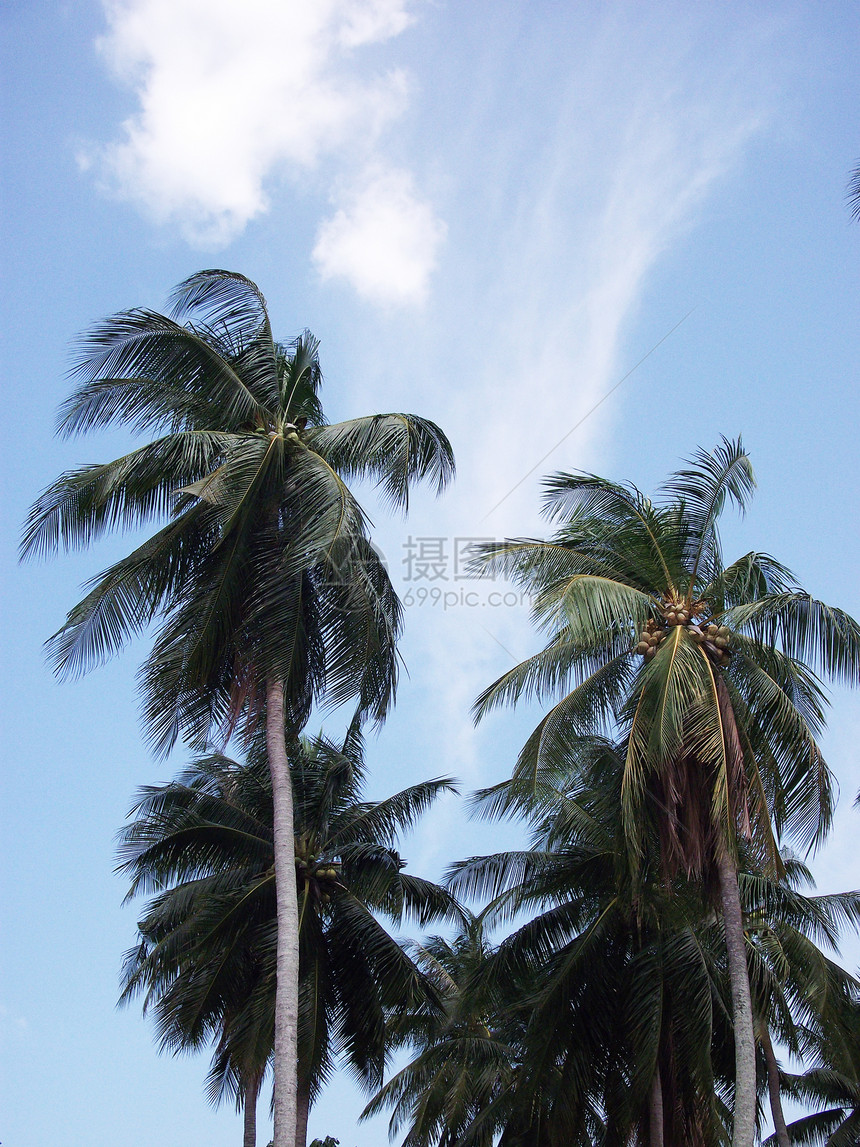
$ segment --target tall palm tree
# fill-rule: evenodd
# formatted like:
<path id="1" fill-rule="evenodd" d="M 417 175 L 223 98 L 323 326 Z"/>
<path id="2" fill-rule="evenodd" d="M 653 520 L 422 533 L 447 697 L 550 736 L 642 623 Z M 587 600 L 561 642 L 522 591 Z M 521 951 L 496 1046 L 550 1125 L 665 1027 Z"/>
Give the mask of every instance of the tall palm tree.
<path id="1" fill-rule="evenodd" d="M 718 969 L 705 957 L 698 931 L 713 918 L 697 884 L 678 877 L 669 886 L 659 877 L 655 833 L 651 831 L 644 871 L 632 881 L 620 811 L 624 750 L 598 737 L 581 738 L 557 767 L 544 765 L 530 783 L 515 779 L 478 794 L 478 807 L 488 814 L 515 813 L 531 825 L 530 848 L 461 861 L 452 868 L 452 887 L 464 896 L 493 896 L 491 913 L 498 921 L 530 917 L 506 938 L 488 961 L 485 976 L 495 985 L 517 980 L 528 986 L 514 1005 L 524 1018 L 522 1070 L 517 1081 L 519 1110 L 540 1111 L 549 1142 L 589 1146 L 595 1142 L 710 1145 L 723 1142 L 728 1072 L 719 1052 L 731 1039 Z"/>
<path id="2" fill-rule="evenodd" d="M 122 870 L 132 877 L 130 896 L 157 889 L 138 926 L 140 941 L 125 957 L 123 1003 L 143 992 L 145 1009 L 153 1008 L 162 1046 L 175 1050 L 216 1042 L 209 1079 L 210 1099 L 232 1094 L 245 1110 L 245 1147 L 254 1147 L 256 1098 L 273 1050 L 276 945 L 272 790 L 263 737 L 256 738 L 245 766 L 216 753 L 200 758 L 173 783 L 143 789 L 121 838 Z M 296 804 L 295 869 L 300 909 L 300 961 L 297 1144 L 304 1147 L 309 1108 L 341 1056 L 368 1088 L 380 1086 L 386 1056 L 385 1019 L 395 1009 L 417 1015 L 436 1005 L 433 987 L 377 919 L 378 915 L 397 925 L 407 916 L 422 924 L 457 911 L 452 898 L 442 888 L 407 873 L 395 843 L 439 794 L 454 787 L 447 778 L 423 782 L 381 801 L 365 801 L 361 737 L 354 726 L 339 747 L 322 736 L 292 744 L 290 763 Z"/>
<path id="3" fill-rule="evenodd" d="M 411 481 L 428 478 L 440 490 L 454 473 L 451 446 L 435 424 L 408 414 L 375 415 L 328 426 L 318 396 L 321 377 L 316 340 L 307 333 L 286 347 L 274 340 L 264 298 L 254 283 L 236 273 L 214 270 L 195 274 L 177 287 L 171 316 L 136 308 L 96 325 L 81 342 L 74 372 L 80 383 L 61 409 L 60 430 L 68 435 L 121 422 L 137 432 L 156 432 L 156 439 L 111 462 L 68 471 L 44 492 L 31 509 L 22 544 L 24 557 L 87 545 L 109 529 L 136 527 L 168 518 L 150 538 L 98 576 L 50 643 L 55 666 L 64 673 L 82 672 L 115 652 L 130 637 L 158 619 L 159 627 L 141 677 L 147 730 L 157 749 L 167 751 L 179 735 L 201 747 L 215 731 L 251 730 L 265 719 L 274 798 L 278 921 L 278 984 L 275 1032 L 275 1147 L 292 1147 L 296 1122 L 295 1057 L 298 979 L 297 908 L 287 742 L 300 734 L 315 701 L 356 701 L 360 712 L 382 721 L 394 696 L 401 609 L 382 563 L 368 541 L 366 517 L 345 483 L 352 477 L 375 479 L 391 503 L 406 508 Z"/>
<path id="4" fill-rule="evenodd" d="M 666 482 L 656 503 L 637 490 L 591 475 L 561 473 L 547 480 L 546 512 L 562 525 L 549 541 L 521 539 L 483 546 L 484 571 L 508 574 L 533 593 L 535 617 L 550 636 L 545 648 L 504 675 L 480 695 L 475 708 L 480 719 L 496 704 L 563 693 L 523 747 L 515 775 L 528 778 L 543 762 L 563 758 L 577 736 L 599 732 L 621 733 L 627 746 L 621 799 L 626 835 L 636 854 L 643 855 L 644 809 L 656 812 L 665 876 L 682 873 L 719 889 L 731 980 L 736 1066 L 733 1140 L 735 1147 L 751 1147 L 755 1132 L 755 1041 L 737 874 L 738 837 L 777 876 L 782 870 L 778 844 L 784 834 L 807 847 L 821 839 L 831 821 L 831 778 L 815 739 L 823 724 L 824 699 L 816 672 L 855 684 L 860 680 L 860 628 L 851 617 L 810 597 L 780 562 L 753 551 L 725 566 L 717 521 L 729 501 L 743 509 L 756 484 L 743 444 L 724 440 L 711 454 L 701 451 Z"/>

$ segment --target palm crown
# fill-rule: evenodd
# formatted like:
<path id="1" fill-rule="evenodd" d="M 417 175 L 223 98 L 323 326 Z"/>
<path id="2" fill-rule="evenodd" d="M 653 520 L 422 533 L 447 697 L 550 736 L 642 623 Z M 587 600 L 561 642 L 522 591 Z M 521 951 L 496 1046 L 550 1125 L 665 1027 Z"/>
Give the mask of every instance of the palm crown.
<path id="1" fill-rule="evenodd" d="M 166 749 L 180 732 L 201 743 L 214 722 L 230 727 L 240 712 L 255 712 L 266 675 L 282 679 L 292 728 L 301 728 L 314 701 L 323 696 L 336 703 L 357 695 L 362 709 L 380 719 L 393 697 L 396 675 L 394 645 L 400 626 L 400 608 L 382 564 L 368 541 L 365 516 L 345 483 L 350 477 L 374 478 L 389 501 L 405 508 L 411 481 L 428 478 L 440 489 L 454 472 L 450 444 L 435 424 L 408 414 L 375 415 L 328 426 L 318 395 L 321 377 L 316 340 L 307 332 L 286 347 L 273 338 L 264 299 L 255 285 L 237 273 L 205 270 L 177 287 L 171 317 L 138 308 L 105 320 L 81 340 L 75 372 L 81 383 L 61 409 L 60 429 L 67 435 L 118 422 L 158 437 L 108 464 L 90 465 L 64 474 L 42 494 L 31 510 L 21 551 L 28 556 L 89 544 L 108 529 L 133 527 L 167 514 L 170 521 L 133 552 L 98 576 L 50 644 L 56 665 L 66 671 L 81 671 L 109 655 L 158 616 L 164 619 L 143 675 L 148 726 L 156 745 Z"/>
<path id="2" fill-rule="evenodd" d="M 521 1048 L 517 1045 L 518 1025 L 501 1020 L 506 1006 L 522 989 L 522 983 L 509 980 L 500 991 L 498 983 L 490 987 L 486 975 L 492 951 L 484 928 L 486 913 L 475 916 L 464 910 L 459 931 L 451 939 L 435 935 L 410 947 L 416 961 L 434 986 L 441 1006 L 399 1014 L 392 1021 L 389 1034 L 394 1046 L 407 1047 L 414 1053 L 412 1061 L 395 1074 L 364 1109 L 362 1119 L 391 1109 L 390 1138 L 405 1128 L 404 1147 L 491 1147 L 507 1124 L 495 1109 L 511 1095 Z"/>
<path id="3" fill-rule="evenodd" d="M 499 703 L 563 693 L 525 745 L 517 766 L 519 776 L 532 776 L 546 763 L 558 762 L 578 735 L 620 729 L 629 736 L 622 798 L 629 835 L 636 840 L 638 813 L 645 799 L 662 809 L 668 859 L 694 873 L 707 864 L 708 838 L 718 824 L 732 841 L 734 818 L 780 868 L 770 824 L 805 845 L 821 840 L 831 817 L 831 777 L 815 740 L 823 724 L 824 697 L 815 670 L 855 684 L 860 678 L 860 627 L 846 613 L 815 600 L 798 586 L 787 568 L 766 554 L 751 552 L 725 566 L 722 556 L 717 520 L 728 501 L 743 509 L 754 487 L 753 471 L 740 442 L 723 441 L 712 454 L 701 451 L 666 483 L 656 504 L 636 489 L 590 475 L 558 474 L 547 481 L 546 515 L 564 523 L 549 541 L 519 539 L 483 547 L 482 568 L 511 576 L 533 592 L 535 618 L 550 635 L 546 648 L 500 677 L 475 703 L 479 717 Z"/>
<path id="4" fill-rule="evenodd" d="M 722 1053 L 727 1033 L 719 978 L 703 957 L 700 926 L 712 918 L 694 881 L 661 881 L 653 828 L 649 831 L 644 868 L 636 885 L 631 881 L 620 808 L 624 749 L 600 738 L 581 738 L 557 771 L 544 766 L 535 785 L 512 779 L 478 794 L 479 807 L 487 816 L 514 813 L 531 825 L 530 848 L 461 861 L 451 868 L 452 887 L 463 896 L 492 897 L 489 919 L 508 922 L 527 912 L 530 918 L 507 937 L 488 962 L 485 977 L 493 987 L 516 981 L 525 987 L 512 1005 L 523 1023 L 523 1068 L 507 1101 L 516 1113 L 537 1117 L 550 1143 L 654 1142 L 655 1124 L 666 1142 L 709 1144 L 721 1141 L 728 1089 Z M 655 1086 L 660 1097 L 658 1113 L 653 1112 Z"/>
<path id="5" fill-rule="evenodd" d="M 213 1100 L 230 1091 L 246 1104 L 253 1102 L 272 1052 L 275 980 L 275 909 L 272 787 L 262 737 L 257 737 L 245 766 L 216 753 L 201 757 L 173 783 L 143 789 L 121 838 L 122 870 L 132 876 L 130 895 L 156 891 L 139 924 L 140 942 L 125 958 L 123 1002 L 143 992 L 145 1008 L 153 1007 L 162 1046 L 175 1050 L 216 1042 L 208 1086 Z M 386 1057 L 385 1018 L 394 1007 L 419 1013 L 434 1004 L 433 988 L 377 917 L 397 925 L 406 917 L 424 923 L 455 912 L 455 902 L 442 888 L 406 872 L 396 843 L 439 794 L 454 787 L 447 777 L 423 782 L 377 802 L 365 800 L 362 740 L 353 727 L 342 746 L 321 736 L 295 743 L 290 760 L 296 804 L 295 859 L 300 918 L 299 1089 L 305 1116 L 340 1053 L 366 1086 L 379 1086 Z"/>
<path id="6" fill-rule="evenodd" d="M 495 1091 L 473 1092 L 472 1124 L 460 1135 L 460 1142 L 478 1142 L 478 1132 L 503 1130 L 501 1144 L 518 1143 L 517 1130 L 532 1129 L 522 1142 L 536 1143 L 537 1124 L 549 1143 L 658 1142 L 703 1145 L 725 1143 L 732 1102 L 730 1003 L 721 923 L 694 880 L 662 878 L 654 815 L 649 818 L 644 872 L 637 885 L 631 881 L 619 802 L 625 749 L 598 738 L 580 738 L 561 770 L 544 769 L 536 785 L 510 779 L 478 794 L 478 807 L 486 814 L 514 813 L 531 825 L 530 848 L 457 862 L 450 871 L 453 890 L 470 897 L 493 897 L 480 920 L 506 923 L 529 916 L 466 980 L 462 994 L 466 1006 L 483 1006 L 488 1028 L 518 1056 Z M 835 948 L 840 924 L 860 925 L 860 893 L 810 896 L 799 890 L 811 875 L 797 858 L 785 857 L 786 876 L 777 882 L 753 870 L 740 872 L 740 890 L 755 1009 L 760 1064 L 765 1061 L 772 1110 L 780 1112 L 780 1074 L 769 1036 L 770 1030 L 798 1057 L 829 1044 L 829 1033 L 849 1020 L 859 984 L 817 946 Z M 442 1053 L 438 1036 L 427 1053 L 397 1077 L 401 1086 Z M 450 1097 L 470 1094 L 457 1080 L 440 1076 L 426 1083 Z M 393 1103 L 394 1083 L 384 1094 Z"/>

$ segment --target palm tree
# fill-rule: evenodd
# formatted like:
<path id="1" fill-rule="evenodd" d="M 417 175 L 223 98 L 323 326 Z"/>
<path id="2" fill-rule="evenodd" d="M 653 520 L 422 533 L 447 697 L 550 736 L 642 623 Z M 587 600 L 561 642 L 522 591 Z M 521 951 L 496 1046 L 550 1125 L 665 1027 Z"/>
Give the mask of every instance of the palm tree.
<path id="1" fill-rule="evenodd" d="M 545 649 L 507 672 L 480 695 L 475 707 L 478 719 L 500 703 L 563 694 L 537 727 L 520 754 L 514 775 L 529 778 L 544 762 L 563 760 L 577 736 L 602 732 L 620 733 L 627 745 L 621 799 L 625 834 L 636 857 L 644 856 L 643 826 L 649 806 L 657 817 L 664 877 L 682 874 L 719 889 L 731 981 L 736 1066 L 733 1140 L 735 1147 L 751 1147 L 755 1132 L 755 1043 L 738 882 L 738 838 L 774 876 L 783 872 L 778 843 L 784 834 L 806 847 L 820 840 L 831 822 L 831 777 L 815 740 L 823 725 L 823 694 L 815 671 L 855 684 L 860 678 L 860 627 L 848 615 L 811 598 L 783 565 L 766 555 L 752 552 L 725 566 L 717 522 L 728 501 L 743 509 L 756 483 L 742 443 L 724 440 L 711 454 L 701 451 L 666 483 L 656 503 L 637 490 L 591 475 L 561 473 L 547 480 L 546 512 L 563 525 L 549 541 L 521 539 L 483 546 L 484 571 L 505 573 L 533 592 L 535 617 L 550 635 Z"/>
<path id="2" fill-rule="evenodd" d="M 727 1071 L 718 1053 L 730 1039 L 719 972 L 705 956 L 698 932 L 712 917 L 697 885 L 678 877 L 670 888 L 658 876 L 656 832 L 651 831 L 644 871 L 632 880 L 620 811 L 624 750 L 598 737 L 583 737 L 572 745 L 566 761 L 543 765 L 530 783 L 517 778 L 477 794 L 478 807 L 487 815 L 514 813 L 531 825 L 530 848 L 462 861 L 451 868 L 452 887 L 463 896 L 492 897 L 490 913 L 498 922 L 529 915 L 488 960 L 485 975 L 493 986 L 518 981 L 528 986 L 513 1006 L 523 1016 L 523 1068 L 517 1080 L 516 1108 L 541 1113 L 541 1124 L 550 1142 L 589 1146 L 594 1143 L 717 1144 L 724 1132 Z"/>
<path id="3" fill-rule="evenodd" d="M 477 807 L 487 814 L 515 813 L 532 825 L 530 849 L 461 861 L 452 868 L 452 885 L 461 895 L 494 897 L 484 915 L 499 921 L 538 911 L 487 957 L 481 975 L 485 996 L 517 979 L 526 989 L 507 1007 L 529 1016 L 520 1043 L 525 1070 L 513 1074 L 506 1090 L 517 1089 L 518 1107 L 542 1108 L 542 1124 L 555 1142 L 592 1144 L 597 1119 L 606 1142 L 722 1143 L 728 1114 L 720 1096 L 730 1096 L 731 995 L 726 976 L 721 923 L 695 883 L 677 877 L 670 888 L 660 878 L 656 826 L 648 826 L 646 871 L 636 883 L 630 878 L 620 809 L 625 750 L 597 738 L 581 738 L 558 772 L 544 765 L 532 782 L 507 781 L 477 795 Z M 778 1070 L 769 1032 L 800 1057 L 811 1040 L 823 1041 L 856 992 L 858 983 L 818 948 L 822 942 L 836 951 L 841 926 L 860 926 L 860 893 L 806 896 L 800 886 L 812 883 L 808 868 L 789 856 L 781 882 L 743 869 L 739 882 L 758 1038 L 775 1125 L 782 1126 Z"/>
<path id="4" fill-rule="evenodd" d="M 226 737 L 238 726 L 248 733 L 265 720 L 274 797 L 278 924 L 278 983 L 275 1030 L 275 1147 L 292 1147 L 296 1120 L 295 1063 L 298 978 L 297 902 L 293 860 L 293 813 L 286 745 L 305 725 L 314 702 L 357 702 L 359 712 L 382 721 L 394 697 L 401 608 L 382 563 L 367 538 L 367 519 L 345 483 L 351 477 L 375 479 L 390 502 L 406 508 L 411 481 L 428 478 L 440 490 L 454 472 L 450 444 L 435 424 L 408 414 L 375 415 L 328 426 L 318 397 L 321 376 L 316 341 L 308 332 L 286 347 L 274 340 L 264 298 L 254 283 L 235 273 L 215 270 L 199 272 L 177 287 L 171 317 L 140 308 L 107 318 L 82 339 L 75 368 L 79 384 L 61 410 L 60 430 L 67 435 L 122 422 L 136 432 L 155 431 L 156 439 L 107 464 L 90 465 L 64 474 L 38 498 L 29 515 L 22 545 L 24 557 L 88 545 L 111 527 L 131 528 L 167 517 L 167 524 L 99 576 L 50 643 L 54 663 L 62 673 L 82 672 L 115 652 L 128 638 L 159 620 L 153 648 L 141 674 L 146 725 L 153 744 L 165 753 L 179 736 L 201 748 L 217 729 Z"/>
<path id="5" fill-rule="evenodd" d="M 256 1098 L 273 1050 L 276 946 L 272 790 L 263 737 L 256 738 L 245 766 L 216 753 L 200 758 L 172 784 L 143 789 L 132 811 L 134 819 L 121 833 L 122 870 L 133 877 L 129 896 L 156 889 L 139 924 L 140 943 L 126 955 L 122 1003 L 143 992 L 145 1009 L 153 1008 L 162 1046 L 176 1051 L 216 1041 L 208 1089 L 214 1102 L 230 1093 L 245 1109 L 245 1147 L 254 1147 Z M 300 958 L 297 1144 L 304 1147 L 309 1109 L 340 1055 L 367 1087 L 380 1086 L 387 1050 L 384 1025 L 393 1008 L 419 1015 L 434 1004 L 434 992 L 407 954 L 376 919 L 380 915 L 397 925 L 407 916 L 423 924 L 456 911 L 446 891 L 406 872 L 395 842 L 452 782 L 446 778 L 424 782 L 378 802 L 361 797 L 365 775 L 360 734 L 354 726 L 339 747 L 322 736 L 293 745 L 290 762 L 296 805 L 295 868 L 300 908 Z"/>
<path id="6" fill-rule="evenodd" d="M 388 1032 L 393 1046 L 411 1050 L 414 1058 L 383 1086 L 361 1114 L 363 1119 L 391 1109 L 390 1136 L 406 1128 L 403 1147 L 451 1147 L 467 1143 L 472 1147 L 491 1147 L 506 1124 L 494 1108 L 512 1095 L 522 1048 L 517 1046 L 517 1035 L 508 1019 L 511 1004 L 521 984 L 489 985 L 486 972 L 494 951 L 485 932 L 486 912 L 476 916 L 464 911 L 461 927 L 452 939 L 434 935 L 409 950 L 435 988 L 442 1007 L 403 1013 L 393 1019 Z"/>
<path id="7" fill-rule="evenodd" d="M 829 1023 L 826 1037 L 810 1041 L 810 1050 L 814 1051 L 816 1063 L 800 1075 L 780 1074 L 785 1091 L 796 1099 L 813 1104 L 820 1109 L 793 1122 L 787 1129 L 790 1142 L 797 1145 L 836 1147 L 855 1147 L 860 1140 L 860 993 L 856 988 L 839 1021 Z M 764 1147 L 775 1147 L 775 1135 Z"/>
<path id="8" fill-rule="evenodd" d="M 756 873 L 743 872 L 739 878 L 757 1038 L 766 1070 L 767 1090 L 778 1147 L 789 1147 L 791 1140 L 781 1105 L 782 1075 L 774 1052 L 772 1034 L 798 1059 L 840 1042 L 840 1027 L 860 987 L 859 983 L 821 950 L 824 945 L 837 954 L 841 927 L 860 928 L 860 892 L 810 896 L 800 889 L 813 884 L 810 870 L 795 857 L 787 857 L 784 878 L 778 882 Z"/>

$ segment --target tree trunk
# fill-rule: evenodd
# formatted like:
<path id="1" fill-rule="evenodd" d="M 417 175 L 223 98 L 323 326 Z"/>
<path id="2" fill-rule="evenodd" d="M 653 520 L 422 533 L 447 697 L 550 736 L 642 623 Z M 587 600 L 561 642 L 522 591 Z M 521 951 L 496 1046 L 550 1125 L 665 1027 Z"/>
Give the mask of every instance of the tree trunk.
<path id="1" fill-rule="evenodd" d="M 733 1136 L 733 1147 L 753 1147 L 755 1136 L 756 1086 L 755 1043 L 748 968 L 746 956 L 742 912 L 739 895 L 737 866 L 724 841 L 719 841 L 716 851 L 732 1000 L 736 1067 Z"/>
<path id="2" fill-rule="evenodd" d="M 649 1147 L 664 1147 L 664 1119 L 662 1085 L 659 1064 L 656 1064 L 649 1100 Z"/>
<path id="3" fill-rule="evenodd" d="M 274 810 L 274 843 L 277 921 L 276 987 L 274 1051 L 274 1130 L 273 1147 L 294 1147 L 297 1123 L 297 1033 L 299 956 L 297 890 L 296 886 L 293 799 L 286 745 L 283 682 L 268 680 L 267 684 L 266 733 L 268 758 L 272 782 Z"/>
<path id="4" fill-rule="evenodd" d="M 307 1137 L 307 1131 L 310 1103 L 309 1087 L 300 1079 L 297 1090 L 297 1114 L 296 1137 L 296 1147 L 306 1147 Z"/>
<path id="5" fill-rule="evenodd" d="M 760 1028 L 760 1041 L 765 1056 L 767 1068 L 769 1096 L 772 1118 L 779 1147 L 790 1147 L 790 1140 L 781 1104 L 779 1070 L 766 1022 L 763 1021 Z"/>
<path id="6" fill-rule="evenodd" d="M 254 1077 L 246 1086 L 243 1098 L 243 1112 L 244 1128 L 243 1147 L 256 1147 L 256 1121 L 257 1101 L 260 1081 L 258 1077 Z"/>

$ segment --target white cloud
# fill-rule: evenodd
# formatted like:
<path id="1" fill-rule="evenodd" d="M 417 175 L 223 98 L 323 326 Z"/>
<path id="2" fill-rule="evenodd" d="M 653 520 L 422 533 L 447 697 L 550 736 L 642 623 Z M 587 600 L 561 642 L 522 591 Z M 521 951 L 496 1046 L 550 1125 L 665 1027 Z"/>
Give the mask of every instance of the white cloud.
<path id="1" fill-rule="evenodd" d="M 445 171 L 456 172 L 460 199 L 446 209 L 452 228 L 445 261 L 445 290 L 434 297 L 430 331 L 417 322 L 378 340 L 363 406 L 413 409 L 438 419 L 452 438 L 460 463 L 457 483 L 438 504 L 417 504 L 406 524 L 379 517 L 375 532 L 395 577 L 403 574 L 407 536 L 420 535 L 442 542 L 448 557 L 444 579 L 399 584 L 408 601 L 404 654 L 412 675 L 385 739 L 401 736 L 415 779 L 443 770 L 461 777 L 466 790 L 509 777 L 517 752 L 547 706 L 493 714 L 475 731 L 468 716 L 472 701 L 492 680 L 540 646 L 525 604 L 489 593 L 512 588 L 502 580 L 488 586 L 455 579 L 451 555 L 457 537 L 544 535 L 548 526 L 539 518 L 541 475 L 572 467 L 635 477 L 639 459 L 613 459 L 609 441 L 616 398 L 589 412 L 683 314 L 677 312 L 634 347 L 623 342 L 655 266 L 696 222 L 703 203 L 738 164 L 766 116 L 764 96 L 738 80 L 748 73 L 744 55 L 702 51 L 694 64 L 677 47 L 669 15 L 650 27 L 651 43 L 571 34 L 546 55 L 572 61 L 568 71 L 535 68 L 512 86 L 505 41 L 492 52 L 499 69 L 459 108 L 460 131 L 443 140 Z M 409 848 L 431 872 L 440 873 L 452 857 L 495 849 L 492 829 L 466 822 L 462 805 L 428 817 Z M 635 375 L 616 396 L 642 402 L 642 376 Z M 361 328 L 349 358 L 368 354 L 367 328 Z M 402 760 L 395 751 L 390 788 L 401 779 Z M 671 339 L 653 362 L 678 352 Z M 560 448 L 541 458 L 582 420 Z"/>
<path id="2" fill-rule="evenodd" d="M 92 166 L 94 158 L 114 189 L 160 223 L 176 222 L 190 242 L 220 246 L 238 235 L 249 221 L 267 211 L 266 181 L 282 171 L 294 176 L 317 168 L 322 158 L 333 158 L 350 207 L 324 231 L 327 273 L 341 273 L 374 297 L 413 298 L 420 296 L 432 259 L 433 237 L 441 232 L 430 207 L 415 196 L 408 173 L 390 173 L 349 192 L 349 173 L 376 161 L 381 132 L 406 106 L 407 80 L 402 70 L 369 73 L 361 67 L 361 49 L 393 38 L 411 22 L 404 0 L 233 0 L 104 0 L 109 29 L 98 45 L 117 76 L 135 90 L 140 108 L 123 123 L 123 139 L 81 158 L 82 167 Z M 390 243 L 387 258 L 397 282 L 386 294 L 381 267 L 375 276 L 361 277 L 339 265 L 373 228 L 367 197 L 374 185 L 384 195 L 378 208 L 402 237 L 397 251 Z M 349 237 L 349 220 L 355 219 L 360 234 Z"/>
<path id="3" fill-rule="evenodd" d="M 419 302 L 424 298 L 430 274 L 435 266 L 437 249 L 445 234 L 445 226 L 436 217 L 430 204 L 417 197 L 411 175 L 404 170 L 385 170 L 377 167 L 368 172 L 360 183 L 347 189 L 341 197 L 342 204 L 333 216 L 322 224 L 312 256 L 323 279 L 341 278 L 350 283 L 360 295 L 380 303 L 402 303 Z"/>

